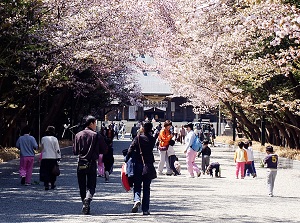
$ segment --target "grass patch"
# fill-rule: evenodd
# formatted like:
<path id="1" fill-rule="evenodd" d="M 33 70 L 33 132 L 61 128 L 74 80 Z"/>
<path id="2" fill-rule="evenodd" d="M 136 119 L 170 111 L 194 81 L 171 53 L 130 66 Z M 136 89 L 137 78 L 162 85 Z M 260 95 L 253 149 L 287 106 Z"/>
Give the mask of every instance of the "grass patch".
<path id="1" fill-rule="evenodd" d="M 0 149 L 0 163 L 9 161 L 10 160 L 16 159 L 20 157 L 19 152 L 20 151 L 16 148 L 15 147 L 11 148 L 7 147 L 3 147 L 5 148 Z"/>
<path id="2" fill-rule="evenodd" d="M 20 151 L 15 147 L 3 147 L 5 148 L 0 148 L 0 163 L 6 162 L 10 160 L 16 159 L 20 157 Z M 62 140 L 60 141 L 59 142 L 60 148 L 61 148 L 73 145 L 72 144 L 72 141 L 68 140 Z M 39 153 L 39 151 L 35 152 L 38 153 Z"/>
<path id="3" fill-rule="evenodd" d="M 283 147 L 277 146 L 272 145 L 276 154 L 281 157 L 287 158 L 300 161 L 300 150 L 296 149 L 292 149 Z M 233 145 L 237 146 L 239 141 L 245 141 L 248 139 L 244 138 L 237 138 L 234 142 L 232 136 L 217 136 L 216 138 L 216 142 L 224 143 L 228 145 Z M 261 143 L 256 141 L 252 141 L 253 146 L 252 146 L 254 151 L 255 150 L 262 152 L 265 152 L 265 147 L 272 144 L 266 144 L 265 146 L 261 146 Z"/>

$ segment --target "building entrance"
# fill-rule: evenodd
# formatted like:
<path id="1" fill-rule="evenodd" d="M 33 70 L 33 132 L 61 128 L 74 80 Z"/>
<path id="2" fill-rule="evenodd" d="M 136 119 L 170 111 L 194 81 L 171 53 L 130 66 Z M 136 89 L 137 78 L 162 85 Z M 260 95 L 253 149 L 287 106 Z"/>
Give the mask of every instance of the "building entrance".
<path id="1" fill-rule="evenodd" d="M 148 120 L 152 120 L 153 118 L 157 121 L 164 121 L 165 119 L 165 112 L 157 108 L 152 108 L 148 110 L 144 110 L 144 115 L 145 119 L 148 118 Z"/>

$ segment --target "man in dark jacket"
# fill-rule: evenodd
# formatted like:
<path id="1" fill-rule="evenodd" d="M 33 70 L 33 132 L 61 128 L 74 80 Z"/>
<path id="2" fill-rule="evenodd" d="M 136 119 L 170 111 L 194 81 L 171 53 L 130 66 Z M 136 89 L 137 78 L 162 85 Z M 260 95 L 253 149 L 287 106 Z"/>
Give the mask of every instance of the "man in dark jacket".
<path id="1" fill-rule="evenodd" d="M 131 137 L 133 141 L 134 139 L 137 135 L 139 129 L 136 125 L 135 123 L 131 129 Z"/>
<path id="2" fill-rule="evenodd" d="M 81 198 L 83 203 L 82 214 L 90 214 L 90 203 L 92 199 L 95 192 L 97 176 L 97 161 L 99 157 L 99 154 L 103 154 L 107 150 L 107 146 L 105 142 L 103 137 L 95 131 L 97 123 L 96 118 L 92 116 L 86 116 L 84 120 L 85 129 L 77 133 L 74 140 L 73 147 L 73 151 L 74 155 L 78 155 L 78 160 L 77 175 Z"/>

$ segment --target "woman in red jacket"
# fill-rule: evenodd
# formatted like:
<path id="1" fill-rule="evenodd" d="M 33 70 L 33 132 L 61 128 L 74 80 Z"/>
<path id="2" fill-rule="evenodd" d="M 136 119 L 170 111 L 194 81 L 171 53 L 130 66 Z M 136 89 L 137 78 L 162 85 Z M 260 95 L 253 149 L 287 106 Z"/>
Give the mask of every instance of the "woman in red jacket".
<path id="1" fill-rule="evenodd" d="M 172 123 L 170 120 L 166 120 L 164 123 L 164 127 L 160 132 L 158 138 L 159 142 L 159 146 L 160 160 L 158 166 L 158 174 L 160 175 L 164 174 L 163 173 L 164 164 L 166 163 L 167 173 L 165 174 L 169 175 L 172 175 L 173 171 L 171 169 L 169 165 L 167 153 L 167 148 L 168 150 L 169 143 L 173 136 L 170 131 L 171 125 L 172 127 Z"/>

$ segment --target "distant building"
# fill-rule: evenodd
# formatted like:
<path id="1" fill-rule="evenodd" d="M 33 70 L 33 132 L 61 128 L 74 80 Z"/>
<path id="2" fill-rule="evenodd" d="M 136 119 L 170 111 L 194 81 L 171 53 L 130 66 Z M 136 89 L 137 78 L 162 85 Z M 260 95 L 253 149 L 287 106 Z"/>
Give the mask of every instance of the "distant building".
<path id="1" fill-rule="evenodd" d="M 144 71 L 140 74 L 137 74 L 137 80 L 141 87 L 144 98 L 143 103 L 143 107 L 136 107 L 136 116 L 133 118 L 136 120 L 145 120 L 147 117 L 150 121 L 154 118 L 157 121 L 163 121 L 167 119 L 174 121 L 193 121 L 195 116 L 191 106 L 185 107 L 179 106 L 187 101 L 186 98 L 180 97 L 172 97 L 173 91 L 171 87 L 168 82 L 162 79 L 158 76 L 157 71 Z"/>
<path id="2" fill-rule="evenodd" d="M 141 107 L 135 106 L 124 106 L 118 109 L 118 113 L 113 112 L 106 117 L 110 120 L 137 120 L 146 120 L 144 119 L 152 120 L 153 118 L 157 121 L 163 121 L 167 119 L 178 122 L 185 121 L 193 121 L 195 118 L 195 114 L 192 106 L 182 107 L 181 105 L 187 101 L 187 99 L 182 97 L 174 97 L 173 90 L 168 82 L 160 77 L 157 70 L 143 70 L 143 71 L 136 73 L 136 79 L 141 88 L 143 98 Z M 142 55 L 141 57 L 137 58 L 137 61 L 144 63 L 148 65 L 154 65 L 154 59 L 146 55 Z"/>

